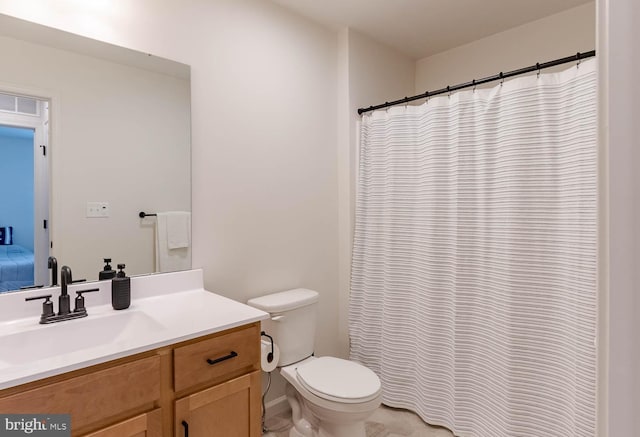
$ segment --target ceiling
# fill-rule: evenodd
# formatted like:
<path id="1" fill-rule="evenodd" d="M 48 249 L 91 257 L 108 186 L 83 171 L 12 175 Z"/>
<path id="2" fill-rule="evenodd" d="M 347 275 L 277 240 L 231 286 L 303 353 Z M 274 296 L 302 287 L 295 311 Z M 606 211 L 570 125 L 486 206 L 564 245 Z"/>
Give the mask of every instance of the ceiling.
<path id="1" fill-rule="evenodd" d="M 315 21 L 335 29 L 349 27 L 417 59 L 429 56 L 526 23 L 587 3 L 593 0 L 271 0 Z"/>

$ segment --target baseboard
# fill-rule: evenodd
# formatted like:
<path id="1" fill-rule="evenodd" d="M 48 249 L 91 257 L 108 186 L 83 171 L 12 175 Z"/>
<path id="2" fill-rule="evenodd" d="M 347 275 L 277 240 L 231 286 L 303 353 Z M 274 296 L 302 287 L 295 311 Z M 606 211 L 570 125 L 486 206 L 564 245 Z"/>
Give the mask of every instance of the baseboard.
<path id="1" fill-rule="evenodd" d="M 290 411 L 290 407 L 287 401 L 286 396 L 283 395 L 270 401 L 265 404 L 265 409 L 266 411 L 265 418 L 268 419 L 281 414 L 286 413 Z"/>

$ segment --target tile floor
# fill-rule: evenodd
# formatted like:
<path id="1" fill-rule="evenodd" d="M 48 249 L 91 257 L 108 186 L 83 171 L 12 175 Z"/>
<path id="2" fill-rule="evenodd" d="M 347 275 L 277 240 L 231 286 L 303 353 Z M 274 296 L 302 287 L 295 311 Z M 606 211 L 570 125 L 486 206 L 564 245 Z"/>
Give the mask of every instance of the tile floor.
<path id="1" fill-rule="evenodd" d="M 367 437 L 455 437 L 447 428 L 431 426 L 425 423 L 415 414 L 409 411 L 382 406 L 366 421 Z M 265 437 L 289 437 L 288 431 L 292 427 L 290 413 L 275 416 L 267 420 L 267 427 L 273 431 L 263 436 Z"/>

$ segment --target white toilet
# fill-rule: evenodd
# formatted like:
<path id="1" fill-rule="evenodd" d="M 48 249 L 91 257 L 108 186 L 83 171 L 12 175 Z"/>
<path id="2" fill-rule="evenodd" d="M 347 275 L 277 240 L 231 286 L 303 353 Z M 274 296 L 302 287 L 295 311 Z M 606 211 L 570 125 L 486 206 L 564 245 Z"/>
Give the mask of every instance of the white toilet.
<path id="1" fill-rule="evenodd" d="M 316 321 L 316 308 L 318 300 L 318 292 L 306 289 L 295 289 L 248 300 L 249 305 L 270 313 L 272 319 L 263 321 L 263 331 L 272 336 L 280 351 L 279 367 L 281 375 L 287 380 L 286 396 L 291 407 L 294 426 L 290 432 L 290 437 L 365 437 L 364 421 L 381 405 L 381 384 L 376 374 L 369 369 L 357 363 L 333 357 L 313 357 Z"/>

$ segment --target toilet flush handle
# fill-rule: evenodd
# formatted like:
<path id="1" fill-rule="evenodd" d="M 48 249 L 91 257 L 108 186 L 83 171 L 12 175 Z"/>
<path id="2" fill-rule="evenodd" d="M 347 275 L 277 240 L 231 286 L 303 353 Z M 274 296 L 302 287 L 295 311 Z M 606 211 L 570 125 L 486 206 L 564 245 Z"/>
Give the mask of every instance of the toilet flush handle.
<path id="1" fill-rule="evenodd" d="M 277 321 L 275 322 L 282 320 L 284 317 L 284 315 L 279 315 L 271 317 L 272 322 L 273 321 Z"/>

